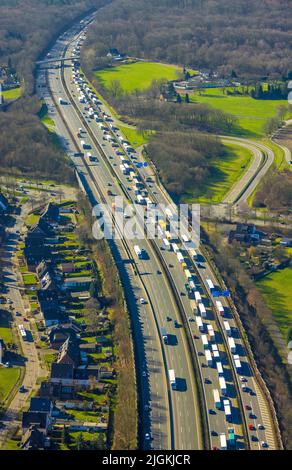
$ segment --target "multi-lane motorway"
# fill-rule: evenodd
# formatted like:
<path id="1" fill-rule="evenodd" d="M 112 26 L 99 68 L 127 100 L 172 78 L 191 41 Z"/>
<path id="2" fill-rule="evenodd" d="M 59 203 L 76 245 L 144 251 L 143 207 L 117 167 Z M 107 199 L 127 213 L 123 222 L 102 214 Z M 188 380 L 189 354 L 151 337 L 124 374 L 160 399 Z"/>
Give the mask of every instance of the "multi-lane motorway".
<path id="1" fill-rule="evenodd" d="M 214 297 L 207 287 L 207 279 L 211 279 L 215 286 L 220 284 L 201 250 L 196 250 L 201 260 L 199 264 L 191 257 L 179 236 L 176 241 L 184 260 L 183 267 L 175 252 L 166 250 L 161 239 L 149 239 L 129 240 L 122 237 L 109 242 L 119 268 L 132 320 L 136 353 L 137 382 L 139 387 L 141 420 L 141 447 L 159 449 L 201 449 L 205 447 L 220 448 L 220 433 L 228 434 L 228 428 L 234 428 L 237 439 L 237 448 L 259 449 L 265 447 L 272 449 L 277 447 L 270 410 L 254 374 L 243 340 L 228 299 L 221 299 L 225 312 L 224 319 L 216 313 Z M 133 178 L 120 170 L 120 152 L 143 183 L 145 195 L 154 203 L 170 204 L 169 197 L 161 185 L 153 175 L 150 167 L 137 168 L 143 157 L 129 153 L 121 145 L 122 133 L 108 124 L 115 121 L 108 113 L 104 116 L 103 104 L 94 102 L 92 91 L 85 91 L 86 85 L 77 68 L 73 66 L 40 70 L 38 74 L 38 92 L 46 101 L 57 132 L 63 140 L 64 146 L 71 157 L 79 176 L 79 180 L 92 203 L 101 202 L 112 206 L 114 196 L 124 196 L 127 202 L 136 202 Z M 195 312 L 187 291 L 186 267 L 189 272 L 206 308 L 205 327 L 210 324 L 213 328 L 228 390 L 220 398 L 229 400 L 232 411 L 232 419 L 227 421 L 223 407 L 219 410 L 214 407 L 213 389 L 220 389 L 218 372 L 214 359 L 210 365 L 206 364 L 205 351 L 200 332 L 195 321 Z M 77 25 L 58 40 L 50 52 L 51 57 L 72 57 L 83 41 L 84 32 Z M 240 374 L 236 371 L 223 324 L 227 319 L 230 325 L 242 367 Z M 176 372 L 176 391 L 170 386 L 168 372 L 171 368 Z M 137 243 L 146 255 L 139 260 L 133 248 Z M 82 139 L 90 148 L 90 154 L 84 151 L 79 128 L 83 128 Z M 166 328 L 169 340 L 165 345 L 161 333 L 162 327 Z M 82 88 L 86 96 L 85 104 L 79 101 L 78 94 Z M 88 116 L 88 107 L 94 110 L 94 120 Z M 136 230 L 143 229 L 144 220 Z M 243 381 L 249 392 L 243 391 Z M 81 151 L 84 156 L 73 156 Z"/>

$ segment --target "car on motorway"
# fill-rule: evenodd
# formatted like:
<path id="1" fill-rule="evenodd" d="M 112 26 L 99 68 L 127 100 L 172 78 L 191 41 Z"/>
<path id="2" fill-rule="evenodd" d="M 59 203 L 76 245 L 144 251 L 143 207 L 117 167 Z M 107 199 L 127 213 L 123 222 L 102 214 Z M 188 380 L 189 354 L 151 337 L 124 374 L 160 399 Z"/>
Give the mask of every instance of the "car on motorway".
<path id="1" fill-rule="evenodd" d="M 172 318 L 168 316 L 167 315 L 166 319 L 168 322 L 172 321 Z"/>
<path id="2" fill-rule="evenodd" d="M 151 439 L 151 434 L 149 433 L 145 433 L 145 440 L 150 441 Z"/>
<path id="3" fill-rule="evenodd" d="M 142 304 L 142 305 L 147 303 L 147 302 L 143 297 L 141 298 L 140 299 L 140 304 Z"/>
<path id="4" fill-rule="evenodd" d="M 23 317 L 23 320 L 26 322 L 30 321 L 25 317 Z"/>
<path id="5" fill-rule="evenodd" d="M 250 431 L 254 431 L 255 429 L 254 425 L 250 424 L 248 424 L 248 428 Z"/>
<path id="6" fill-rule="evenodd" d="M 247 379 L 245 377 L 241 376 L 240 379 L 241 382 L 247 382 Z"/>
<path id="7" fill-rule="evenodd" d="M 267 448 L 268 446 L 267 442 L 263 441 L 261 441 L 261 447 L 263 448 Z"/>
<path id="8" fill-rule="evenodd" d="M 142 372 L 142 376 L 145 377 L 147 377 L 147 373 L 144 369 Z"/>
<path id="9" fill-rule="evenodd" d="M 247 410 L 251 410 L 251 406 L 247 404 L 245 404 L 245 409 Z"/>
<path id="10" fill-rule="evenodd" d="M 265 428 L 263 424 L 259 423 L 257 426 L 259 430 L 264 430 Z"/>
<path id="11" fill-rule="evenodd" d="M 18 310 L 16 313 L 17 318 L 18 317 L 22 315 L 21 314 Z"/>
<path id="12" fill-rule="evenodd" d="M 23 384 L 19 389 L 20 394 L 21 393 L 25 393 L 26 391 L 25 387 L 24 386 Z"/>
<path id="13" fill-rule="evenodd" d="M 251 438 L 252 441 L 257 442 L 258 442 L 258 437 L 256 435 L 252 435 Z"/>

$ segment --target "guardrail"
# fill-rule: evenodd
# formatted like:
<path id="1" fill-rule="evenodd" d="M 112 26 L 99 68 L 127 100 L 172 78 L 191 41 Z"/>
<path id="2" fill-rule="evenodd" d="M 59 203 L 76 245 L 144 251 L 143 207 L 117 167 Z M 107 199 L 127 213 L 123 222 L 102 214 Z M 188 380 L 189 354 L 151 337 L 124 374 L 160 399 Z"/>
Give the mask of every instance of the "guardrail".
<path id="1" fill-rule="evenodd" d="M 47 86 L 51 93 L 52 99 L 56 108 L 59 112 L 61 118 L 75 146 L 78 151 L 80 150 L 76 140 L 74 136 L 68 126 L 52 93 L 50 87 L 48 80 L 47 81 Z M 170 390 L 168 380 L 166 376 L 166 381 L 168 393 L 168 399 L 169 403 L 168 405 L 170 413 L 171 433 L 171 447 L 173 448 L 174 439 L 173 436 L 173 415 L 171 405 L 170 394 Z M 139 276 L 139 278 L 148 297 L 149 303 L 154 312 L 153 306 L 150 295 L 135 262 L 133 262 L 133 266 L 135 274 Z M 103 195 L 95 180 L 95 178 L 90 167 L 86 162 L 84 158 L 83 160 L 84 164 L 90 174 L 102 202 L 107 202 Z M 104 154 L 103 150 L 100 146 L 96 139 L 91 130 L 84 120 L 84 125 L 87 129 L 99 150 Z M 122 240 L 123 245 L 129 258 L 130 259 L 134 259 L 129 248 L 125 241 L 126 240 Z M 62 78 L 63 85 L 74 107 L 76 107 L 76 105 L 72 99 L 67 86 L 64 80 L 63 73 Z M 163 348 L 162 348 L 162 355 L 165 371 L 167 371 L 166 360 Z M 154 314 L 154 319 L 156 324 L 157 332 L 159 331 L 157 320 Z M 162 345 L 161 335 L 158 333 L 159 340 Z M 111 171 L 112 174 L 115 178 L 116 176 L 113 171 Z M 137 372 L 137 366 L 135 361 L 135 368 Z M 133 327 L 133 324 L 130 316 L 131 323 L 132 327 Z M 122 184 L 120 188 L 124 191 Z M 143 411 L 140 404 L 141 413 Z M 138 393 L 138 397 L 142 394 Z M 136 385 L 137 383 L 137 375 L 136 378 Z M 134 348 L 136 351 L 136 344 Z M 139 404 L 139 397 L 138 399 L 138 406 Z M 78 109 L 75 110 L 79 113 Z M 138 425 L 140 423 L 138 420 Z M 139 431 L 139 436 L 141 433 Z"/>
<path id="2" fill-rule="evenodd" d="M 258 368 L 249 342 L 246 337 L 246 333 L 242 324 L 241 319 L 233 300 L 229 296 L 228 301 L 229 305 L 234 315 L 234 317 L 237 327 L 239 330 L 249 358 L 251 367 L 261 389 L 270 409 L 272 417 L 272 423 L 274 435 L 276 441 L 279 449 L 283 451 L 284 447 L 282 441 L 279 425 L 275 409 L 273 400 L 264 380 Z M 227 287 L 218 270 L 216 266 L 210 258 L 208 251 L 203 246 L 203 251 L 216 278 L 219 282 L 221 287 L 225 290 L 227 290 Z"/>

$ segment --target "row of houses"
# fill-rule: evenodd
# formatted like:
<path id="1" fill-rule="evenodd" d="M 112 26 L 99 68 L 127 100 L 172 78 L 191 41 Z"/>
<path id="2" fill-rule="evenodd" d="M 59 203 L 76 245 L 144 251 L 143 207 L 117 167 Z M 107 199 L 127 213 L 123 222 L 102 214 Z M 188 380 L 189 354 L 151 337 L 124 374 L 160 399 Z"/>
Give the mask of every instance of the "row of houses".
<path id="1" fill-rule="evenodd" d="M 75 262 L 65 263 L 60 262 L 62 256 L 58 247 L 58 243 L 62 242 L 62 236 L 60 235 L 68 224 L 64 225 L 61 221 L 60 209 L 58 205 L 49 203 L 44 213 L 36 224 L 31 227 L 27 233 L 25 241 L 24 254 L 29 271 L 34 271 L 37 275 L 39 282 L 40 288 L 37 293 L 40 309 L 45 326 L 48 327 L 52 325 L 62 323 L 68 320 L 68 316 L 64 304 L 72 299 L 72 293 L 85 292 L 89 291 L 92 280 L 91 276 L 70 276 L 70 274 L 76 272 L 77 268 Z"/>
<path id="2" fill-rule="evenodd" d="M 92 342 L 83 340 L 83 327 L 70 315 L 67 306 L 77 298 L 79 300 L 82 295 L 84 299 L 90 298 L 89 290 L 92 281 L 91 276 L 78 276 L 79 269 L 74 261 L 70 262 L 63 262 L 62 249 L 62 240 L 66 226 L 59 208 L 56 204 L 50 203 L 36 224 L 28 230 L 25 242 L 24 253 L 29 269 L 35 272 L 38 279 L 39 287 L 36 293 L 39 303 L 41 316 L 46 329 L 45 333 L 41 339 L 48 342 L 50 349 L 56 352 L 54 360 L 50 366 L 49 377 L 41 383 L 38 397 L 32 399 L 29 410 L 23 413 L 22 428 L 22 449 L 27 450 L 52 448 L 51 435 L 55 426 L 66 426 L 68 430 L 75 430 L 95 432 L 106 431 L 108 423 L 97 414 L 95 422 L 91 423 L 76 420 L 67 410 L 72 409 L 90 409 L 94 411 L 94 401 L 91 399 L 83 400 L 79 393 L 90 390 L 95 392 L 104 393 L 106 386 L 102 379 L 112 379 L 115 374 L 112 368 L 97 361 L 89 360 L 89 355 L 102 352 L 108 340 L 102 336 L 98 342 L 94 337 Z M 91 264 L 84 263 L 82 269 L 91 268 Z"/>

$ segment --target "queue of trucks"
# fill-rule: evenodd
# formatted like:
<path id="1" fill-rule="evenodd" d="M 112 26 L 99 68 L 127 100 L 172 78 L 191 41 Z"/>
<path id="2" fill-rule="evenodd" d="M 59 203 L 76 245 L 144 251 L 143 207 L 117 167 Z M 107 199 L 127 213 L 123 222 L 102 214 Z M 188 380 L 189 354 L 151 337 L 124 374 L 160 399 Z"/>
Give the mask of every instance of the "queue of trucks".
<path id="1" fill-rule="evenodd" d="M 192 273 L 187 268 L 188 265 L 182 251 L 176 242 L 172 242 L 173 238 L 170 232 L 166 230 L 167 225 L 159 220 L 160 235 L 164 235 L 163 242 L 164 249 L 174 252 L 183 269 L 188 282 L 188 291 L 190 299 L 194 298 L 192 306 L 192 310 L 195 316 L 197 327 L 200 333 L 205 333 L 205 326 L 202 319 L 207 318 L 207 312 L 200 293 L 196 288 Z M 207 327 L 207 334 L 201 335 L 203 345 L 205 352 L 206 363 L 211 367 L 215 361 L 218 374 L 220 391 L 224 397 L 227 392 L 227 388 L 222 364 L 220 361 L 220 353 L 216 344 L 215 345 L 216 337 L 213 326 L 210 323 Z M 125 175 L 129 175 L 134 184 L 133 188 L 137 203 L 148 206 L 153 203 L 150 198 L 142 192 L 144 186 L 141 182 L 138 175 L 129 165 L 123 154 L 120 154 L 121 160 L 120 171 Z M 228 337 L 228 345 L 233 356 L 234 364 L 237 372 L 241 371 L 241 365 L 238 354 L 236 357 L 236 345 L 232 336 L 232 332 L 229 323 L 224 321 L 224 325 L 225 331 Z M 221 301 L 215 300 L 215 309 L 220 316 L 224 317 L 225 311 Z M 176 390 L 176 382 L 174 370 L 172 368 L 169 372 L 169 378 L 172 389 Z M 226 419 L 230 420 L 232 415 L 230 404 L 228 409 L 227 398 L 224 405 Z M 206 280 L 207 287 L 211 294 L 215 296 L 215 287 L 211 279 Z M 120 136 L 118 138 L 126 151 L 132 150 L 128 142 Z M 138 259 L 143 259 L 143 253 L 139 246 L 135 245 L 134 249 Z M 192 248 L 189 252 L 190 258 L 195 261 L 198 259 L 196 251 Z M 161 328 L 161 333 L 164 343 L 167 344 L 168 338 L 165 328 Z M 165 212 L 169 220 L 174 218 L 173 212 L 166 208 Z M 187 235 L 182 235 L 183 243 L 188 244 L 189 242 Z M 83 148 L 91 148 L 83 140 L 81 142 Z M 107 128 L 103 125 L 99 126 L 105 133 Z M 111 141 L 110 136 L 106 134 L 104 139 Z M 95 116 L 97 121 L 99 119 L 98 115 Z M 75 80 L 80 80 L 75 75 Z M 90 92 L 89 86 L 86 92 Z M 93 112 L 89 109 L 91 116 Z M 220 406 L 222 405 L 219 396 Z M 209 350 L 209 342 L 211 348 Z M 215 405 L 216 409 L 219 405 Z M 104 120 L 107 117 L 103 116 Z M 226 444 L 226 437 L 224 433 L 225 439 Z M 91 98 L 95 99 L 93 95 Z"/>

